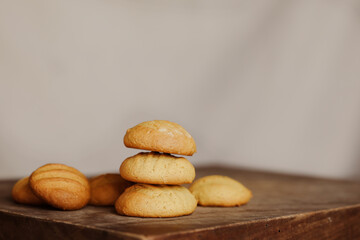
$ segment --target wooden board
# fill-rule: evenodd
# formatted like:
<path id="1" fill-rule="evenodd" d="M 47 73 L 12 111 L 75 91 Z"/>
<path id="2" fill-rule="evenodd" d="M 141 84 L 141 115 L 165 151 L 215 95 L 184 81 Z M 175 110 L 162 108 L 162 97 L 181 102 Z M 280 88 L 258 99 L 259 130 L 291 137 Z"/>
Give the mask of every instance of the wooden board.
<path id="1" fill-rule="evenodd" d="M 61 211 L 48 207 L 36 207 L 17 204 L 12 201 L 10 193 L 14 181 L 0 181 L 0 239 L 129 239 L 360 239 L 360 183 L 356 182 L 322 179 L 243 170 L 213 167 L 197 169 L 197 177 L 214 174 L 227 175 L 240 181 L 253 191 L 254 198 L 245 206 L 228 208 L 206 207 L 198 207 L 193 215 L 174 218 L 138 218 L 121 216 L 117 215 L 113 207 L 97 207 L 89 206 L 77 211 Z"/>

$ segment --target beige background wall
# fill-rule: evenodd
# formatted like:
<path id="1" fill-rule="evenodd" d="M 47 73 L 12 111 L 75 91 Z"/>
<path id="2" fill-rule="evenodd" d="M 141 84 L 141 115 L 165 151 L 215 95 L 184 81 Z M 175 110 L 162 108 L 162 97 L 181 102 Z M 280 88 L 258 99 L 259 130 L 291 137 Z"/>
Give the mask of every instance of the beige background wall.
<path id="1" fill-rule="evenodd" d="M 68 1 L 52 0 L 0 0 L 0 178 L 24 176 L 44 163 L 57 162 L 69 164 L 88 174 L 107 171 L 116 172 L 123 159 L 138 151 L 124 148 L 122 141 L 126 129 L 142 121 L 156 119 L 166 119 L 182 124 L 194 137 L 198 146 L 198 153 L 188 159 L 196 165 L 219 164 L 331 177 L 359 177 L 360 127 L 360 1 L 303 1 L 173 0 L 169 1 L 151 0 L 107 0 L 103 1 L 83 0 Z"/>

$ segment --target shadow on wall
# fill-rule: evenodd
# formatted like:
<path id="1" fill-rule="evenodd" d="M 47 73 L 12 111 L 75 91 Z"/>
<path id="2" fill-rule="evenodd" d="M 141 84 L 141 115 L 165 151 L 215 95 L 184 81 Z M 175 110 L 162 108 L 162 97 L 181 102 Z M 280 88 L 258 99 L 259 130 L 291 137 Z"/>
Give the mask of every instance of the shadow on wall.
<path id="1" fill-rule="evenodd" d="M 356 152 L 353 160 L 352 162 L 353 164 L 351 171 L 351 173 L 349 177 L 351 179 L 360 181 L 360 133 L 359 131 L 358 138 L 359 138 L 357 142 L 358 147 L 357 150 L 357 154 Z"/>
<path id="2" fill-rule="evenodd" d="M 353 171 L 350 177 L 352 179 L 356 180 L 360 180 L 360 151 L 359 151 L 356 157 L 356 160 L 354 162 Z"/>

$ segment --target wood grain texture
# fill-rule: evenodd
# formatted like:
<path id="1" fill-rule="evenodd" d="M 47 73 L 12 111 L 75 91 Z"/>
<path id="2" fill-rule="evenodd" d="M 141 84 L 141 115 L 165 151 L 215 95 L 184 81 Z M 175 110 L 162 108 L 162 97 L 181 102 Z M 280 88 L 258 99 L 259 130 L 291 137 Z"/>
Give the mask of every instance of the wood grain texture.
<path id="1" fill-rule="evenodd" d="M 248 204 L 240 207 L 223 208 L 211 207 L 198 207 L 192 215 L 174 218 L 156 218 L 152 219 L 128 217 L 117 215 L 113 207 L 102 207 L 88 206 L 78 211 L 62 211 L 42 206 L 27 206 L 14 203 L 11 198 L 11 189 L 14 181 L 0 181 L 0 239 L 17 239 L 26 237 L 26 239 L 169 239 L 331 239 L 360 239 L 360 182 L 355 182 L 324 179 L 242 170 L 213 167 L 197 169 L 197 178 L 208 175 L 217 174 L 226 175 L 239 181 L 252 190 L 254 196 Z"/>

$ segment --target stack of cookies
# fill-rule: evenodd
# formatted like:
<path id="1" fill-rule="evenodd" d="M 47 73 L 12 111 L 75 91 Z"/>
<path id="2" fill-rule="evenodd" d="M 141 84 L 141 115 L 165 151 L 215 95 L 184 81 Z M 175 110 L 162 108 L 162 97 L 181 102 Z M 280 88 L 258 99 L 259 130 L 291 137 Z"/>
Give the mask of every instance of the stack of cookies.
<path id="1" fill-rule="evenodd" d="M 124 138 L 125 147 L 147 150 L 152 152 L 142 152 L 126 159 L 120 166 L 120 175 L 126 180 L 137 183 L 126 189 L 124 193 L 118 198 L 115 204 L 116 211 L 122 215 L 142 217 L 173 217 L 191 214 L 195 209 L 197 205 L 197 201 L 187 188 L 180 186 L 182 184 L 191 183 L 195 177 L 195 168 L 186 158 L 173 156 L 172 154 L 191 156 L 196 152 L 196 145 L 194 140 L 190 134 L 181 126 L 172 122 L 161 120 L 154 120 L 141 123 L 132 128 L 128 129 Z"/>

